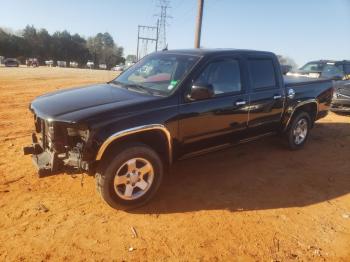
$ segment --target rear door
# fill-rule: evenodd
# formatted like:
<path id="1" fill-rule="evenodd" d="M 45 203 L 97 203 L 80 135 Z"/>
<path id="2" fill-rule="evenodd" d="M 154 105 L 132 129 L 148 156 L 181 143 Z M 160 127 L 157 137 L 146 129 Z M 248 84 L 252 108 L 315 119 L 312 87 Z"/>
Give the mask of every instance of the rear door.
<path id="1" fill-rule="evenodd" d="M 259 130 L 263 131 L 277 128 L 280 123 L 283 111 L 285 98 L 285 90 L 283 86 L 283 82 L 280 76 L 281 75 L 276 62 L 271 56 L 266 56 L 262 55 L 262 56 L 247 57 L 247 66 L 249 73 L 250 84 L 249 97 L 250 101 L 249 112 L 249 120 L 248 125 L 250 128 L 259 127 Z"/>

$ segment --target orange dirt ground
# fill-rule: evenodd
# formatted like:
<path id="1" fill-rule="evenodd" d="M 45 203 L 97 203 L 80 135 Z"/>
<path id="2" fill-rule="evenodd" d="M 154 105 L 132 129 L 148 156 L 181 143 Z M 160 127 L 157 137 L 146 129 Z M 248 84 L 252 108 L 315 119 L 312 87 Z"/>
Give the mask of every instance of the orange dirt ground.
<path id="1" fill-rule="evenodd" d="M 285 148 L 278 138 L 270 138 L 177 163 L 152 202 L 148 205 L 131 213 L 112 209 L 102 202 L 95 190 L 95 182 L 93 177 L 79 175 L 74 177 L 66 174 L 41 179 L 37 177 L 29 156 L 23 156 L 22 147 L 30 142 L 33 119 L 27 105 L 36 96 L 58 89 L 111 80 L 116 72 L 73 69 L 41 68 L 0 68 L 0 261 L 55 261 L 59 260 L 100 261 L 263 261 L 350 261 L 350 116 L 339 116 L 332 113 L 317 123 L 304 150 L 292 152 Z M 132 227 L 137 231 L 137 236 L 133 236 Z"/>

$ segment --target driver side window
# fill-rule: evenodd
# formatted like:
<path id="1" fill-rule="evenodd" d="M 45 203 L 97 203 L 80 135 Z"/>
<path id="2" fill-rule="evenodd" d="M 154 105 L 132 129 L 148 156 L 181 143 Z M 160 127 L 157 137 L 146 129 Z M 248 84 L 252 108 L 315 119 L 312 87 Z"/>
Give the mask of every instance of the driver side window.
<path id="1" fill-rule="evenodd" d="M 208 64 L 200 75 L 195 81 L 195 83 L 201 85 L 210 86 L 213 90 L 215 95 L 218 95 L 228 93 L 240 92 L 242 89 L 239 62 L 233 59 L 231 60 L 225 60 L 212 62 Z"/>

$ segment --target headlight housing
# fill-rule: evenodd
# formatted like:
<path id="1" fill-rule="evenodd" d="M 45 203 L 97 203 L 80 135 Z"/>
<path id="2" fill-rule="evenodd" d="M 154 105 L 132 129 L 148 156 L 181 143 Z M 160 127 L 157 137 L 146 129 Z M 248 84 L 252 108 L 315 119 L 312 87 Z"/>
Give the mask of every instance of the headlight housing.
<path id="1" fill-rule="evenodd" d="M 87 141 L 89 137 L 89 130 L 87 129 L 83 130 L 81 129 L 73 128 L 69 127 L 68 129 L 67 127 L 67 135 L 71 137 L 80 137 L 82 141 L 87 142 Z"/>

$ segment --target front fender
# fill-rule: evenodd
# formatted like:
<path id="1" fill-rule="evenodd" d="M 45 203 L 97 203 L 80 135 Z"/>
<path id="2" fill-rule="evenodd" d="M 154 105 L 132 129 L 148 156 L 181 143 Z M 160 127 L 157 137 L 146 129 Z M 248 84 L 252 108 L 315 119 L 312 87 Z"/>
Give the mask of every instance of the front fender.
<path id="1" fill-rule="evenodd" d="M 106 139 L 103 143 L 98 150 L 95 160 L 97 161 L 102 159 L 104 153 L 111 144 L 119 139 L 136 134 L 141 134 L 139 133 L 156 130 L 163 132 L 167 140 L 168 153 L 169 157 L 169 162 L 171 162 L 173 158 L 172 155 L 173 155 L 172 140 L 170 131 L 163 125 L 159 124 L 152 124 L 148 125 L 140 126 L 120 131 L 113 134 Z"/>

